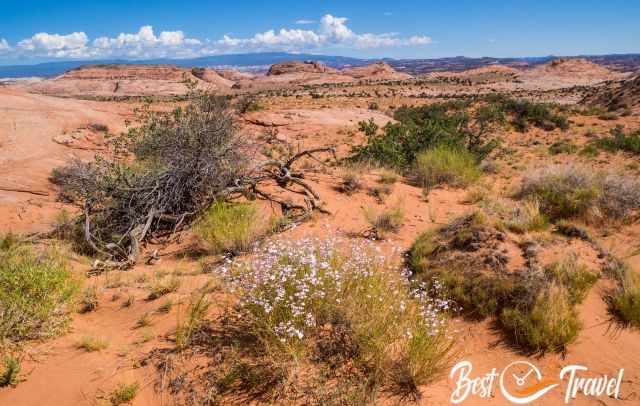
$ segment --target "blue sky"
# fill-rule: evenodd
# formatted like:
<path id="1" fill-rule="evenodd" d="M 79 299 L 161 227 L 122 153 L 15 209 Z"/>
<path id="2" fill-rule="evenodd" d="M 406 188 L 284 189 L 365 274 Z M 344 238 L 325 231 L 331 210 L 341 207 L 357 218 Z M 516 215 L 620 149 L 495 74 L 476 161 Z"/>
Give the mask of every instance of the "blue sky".
<path id="1" fill-rule="evenodd" d="M 640 53 L 640 2 L 635 0 L 495 1 L 452 0 L 448 1 L 409 0 L 383 1 L 242 1 L 171 0 L 139 1 L 110 0 L 106 1 L 76 0 L 41 1 L 31 0 L 2 0 L 0 18 L 0 64 L 38 62 L 48 60 L 119 58 L 188 57 L 212 54 L 271 51 L 305 52 L 367 57 L 404 57 L 425 58 L 464 55 L 473 57 L 484 56 L 502 57 L 620 53 Z"/>

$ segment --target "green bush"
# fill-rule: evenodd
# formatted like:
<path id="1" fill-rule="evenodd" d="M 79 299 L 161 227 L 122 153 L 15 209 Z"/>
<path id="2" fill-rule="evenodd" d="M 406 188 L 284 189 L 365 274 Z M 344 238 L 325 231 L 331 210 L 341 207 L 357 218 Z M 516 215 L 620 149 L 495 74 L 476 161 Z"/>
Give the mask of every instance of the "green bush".
<path id="1" fill-rule="evenodd" d="M 456 187 L 464 187 L 476 181 L 480 176 L 480 171 L 478 168 L 476 159 L 471 153 L 464 149 L 456 146 L 441 145 L 429 150 L 424 151 L 417 156 L 416 163 L 414 167 L 414 178 L 419 185 L 428 189 L 438 185 L 445 184 Z"/>
<path id="2" fill-rule="evenodd" d="M 196 223 L 195 233 L 210 245 L 215 253 L 226 253 L 237 254 L 249 251 L 253 243 L 257 241 L 267 230 L 266 222 L 262 220 L 256 205 L 249 203 L 230 204 L 223 202 L 217 202 L 207 209 L 200 220 Z"/>
<path id="3" fill-rule="evenodd" d="M 467 102 L 461 103 L 444 103 L 414 107 L 402 107 L 396 110 L 394 117 L 398 122 L 387 124 L 383 129 L 383 134 L 378 134 L 379 127 L 371 120 L 367 122 L 360 122 L 360 128 L 367 137 L 367 145 L 354 147 L 351 160 L 362 161 L 368 161 L 385 166 L 403 170 L 408 169 L 415 161 L 416 157 L 420 152 L 444 144 L 466 149 L 473 154 L 478 162 L 487 156 L 496 145 L 495 141 L 487 139 L 487 130 L 499 119 L 499 115 L 485 114 L 474 116 L 475 122 L 464 109 L 470 106 Z"/>
<path id="4" fill-rule="evenodd" d="M 640 129 L 626 134 L 621 127 L 619 126 L 611 130 L 611 135 L 607 138 L 603 138 L 596 141 L 595 145 L 605 150 L 613 152 L 618 151 L 624 151 L 636 154 L 640 154 Z"/>
<path id="5" fill-rule="evenodd" d="M 113 390 L 111 394 L 110 399 L 112 405 L 116 406 L 131 402 L 137 395 L 141 386 L 137 382 L 130 384 L 120 384 Z"/>
<path id="6" fill-rule="evenodd" d="M 73 276 L 61 253 L 53 249 L 43 252 L 36 252 L 34 248 L 24 245 L 15 245 L 5 250 L 0 250 L 0 320 L 0 341 L 16 341 L 54 336 L 62 331 L 69 319 L 68 315 L 79 288 L 79 283 Z"/>
<path id="7" fill-rule="evenodd" d="M 530 125 L 549 131 L 558 128 L 564 131 L 569 128 L 569 123 L 566 116 L 559 114 L 554 111 L 555 106 L 547 103 L 539 103 L 530 101 L 523 99 L 512 99 L 508 98 L 501 101 L 503 109 L 512 115 L 512 125 L 519 131 L 526 132 Z"/>

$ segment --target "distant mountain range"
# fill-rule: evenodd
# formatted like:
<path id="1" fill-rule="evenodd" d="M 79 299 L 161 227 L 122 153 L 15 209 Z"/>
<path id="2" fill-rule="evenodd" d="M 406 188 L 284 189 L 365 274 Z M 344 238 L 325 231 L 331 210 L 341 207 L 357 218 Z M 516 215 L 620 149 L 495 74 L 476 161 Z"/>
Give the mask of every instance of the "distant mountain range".
<path id="1" fill-rule="evenodd" d="M 0 78 L 53 77 L 80 66 L 88 64 L 171 64 L 183 67 L 234 67 L 253 70 L 265 70 L 270 65 L 281 62 L 294 60 L 299 61 L 311 60 L 318 61 L 335 68 L 342 68 L 348 66 L 359 66 L 381 60 L 385 61 L 397 70 L 412 74 L 417 74 L 442 71 L 460 71 L 484 66 L 492 64 L 500 64 L 517 67 L 525 67 L 547 62 L 558 57 L 554 56 L 511 58 L 497 58 L 485 57 L 479 58 L 459 57 L 428 59 L 365 59 L 337 56 L 275 52 L 263 53 L 233 54 L 186 59 L 121 60 L 117 59 L 109 60 L 77 61 L 50 62 L 30 65 L 0 66 Z M 616 55 L 578 56 L 618 71 L 640 71 L 640 54 L 622 54 Z"/>

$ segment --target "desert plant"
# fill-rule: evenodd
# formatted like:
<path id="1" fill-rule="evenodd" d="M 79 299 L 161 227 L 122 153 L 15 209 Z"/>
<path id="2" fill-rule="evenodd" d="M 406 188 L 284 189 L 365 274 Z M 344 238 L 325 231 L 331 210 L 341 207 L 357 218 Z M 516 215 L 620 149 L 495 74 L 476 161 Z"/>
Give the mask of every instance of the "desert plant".
<path id="1" fill-rule="evenodd" d="M 97 309 L 99 304 L 97 293 L 97 285 L 91 285 L 84 289 L 81 296 L 80 301 L 80 312 L 84 313 L 93 311 Z"/>
<path id="2" fill-rule="evenodd" d="M 571 305 L 568 299 L 568 294 L 562 286 L 557 284 L 552 284 L 547 290 L 541 291 L 530 309 L 525 310 L 517 307 L 508 307 L 503 310 L 500 316 L 500 323 L 517 344 L 534 352 L 564 352 L 569 344 L 574 341 L 581 327 L 575 310 Z"/>
<path id="3" fill-rule="evenodd" d="M 549 152 L 553 155 L 561 154 L 563 153 L 568 154 L 572 154 L 578 151 L 578 147 L 574 144 L 569 141 L 563 140 L 553 143 L 549 148 Z"/>
<path id="4" fill-rule="evenodd" d="M 384 169 L 380 171 L 378 179 L 379 182 L 385 185 L 391 185 L 396 183 L 398 179 L 398 175 L 393 171 L 385 169 Z"/>
<path id="5" fill-rule="evenodd" d="M 606 216 L 617 219 L 622 219 L 634 210 L 640 208 L 640 182 L 630 177 L 620 175 L 597 173 L 587 168 L 576 166 L 550 166 L 533 172 L 525 177 L 518 195 L 522 197 L 539 199 L 542 211 L 552 219 L 558 219 L 574 217 L 596 217 Z"/>
<path id="6" fill-rule="evenodd" d="M 372 209 L 365 210 L 365 217 L 370 226 L 370 230 L 375 237 L 383 240 L 390 232 L 394 232 L 398 230 L 402 224 L 404 217 L 404 215 L 401 209 L 396 207 L 378 212 Z"/>
<path id="7" fill-rule="evenodd" d="M 128 403 L 135 399 L 140 389 L 140 385 L 136 382 L 130 384 L 126 384 L 122 383 L 117 386 L 111 393 L 109 400 L 113 406 L 118 406 L 123 404 Z"/>
<path id="8" fill-rule="evenodd" d="M 170 293 L 177 291 L 181 284 L 180 278 L 174 275 L 169 277 L 156 275 L 150 286 L 150 292 L 146 300 L 155 300 Z"/>
<path id="9" fill-rule="evenodd" d="M 471 119 L 468 113 L 462 110 L 469 107 L 469 103 L 456 103 L 452 102 L 414 107 L 403 107 L 396 110 L 394 116 L 398 122 L 394 124 L 387 124 L 383 129 L 383 134 L 378 134 L 379 127 L 372 121 L 360 123 L 360 128 L 367 137 L 367 145 L 354 147 L 351 160 L 372 162 L 403 171 L 407 171 L 415 161 L 417 155 L 427 149 L 431 149 L 444 144 L 468 150 L 479 161 L 486 157 L 493 149 L 497 145 L 495 141 L 488 138 L 487 130 L 491 121 L 490 116 L 476 116 L 476 120 L 480 120 L 483 124 L 470 125 Z"/>
<path id="10" fill-rule="evenodd" d="M 16 244 L 5 250 L 0 250 L 0 320 L 0 342 L 7 341 L 14 342 L 23 340 L 54 336 L 63 330 L 69 319 L 68 314 L 72 307 L 80 285 L 69 269 L 62 253 L 54 248 L 39 253 L 30 245 Z"/>
<path id="11" fill-rule="evenodd" d="M 525 201 L 514 209 L 511 214 L 511 216 L 504 224 L 509 230 L 518 233 L 523 233 L 533 231 L 539 231 L 544 229 L 548 226 L 548 222 L 545 216 L 541 211 L 539 202 L 535 199 L 531 199 Z"/>
<path id="12" fill-rule="evenodd" d="M 577 320 L 575 306 L 582 301 L 599 276 L 573 259 L 550 265 L 541 273 L 520 272 L 508 273 L 476 267 L 460 261 L 460 252 L 447 252 L 456 249 L 463 251 L 469 245 L 462 241 L 473 235 L 490 235 L 489 226 L 474 215 L 455 220 L 447 226 L 426 232 L 418 237 L 409 252 L 409 264 L 414 272 L 415 278 L 430 287 L 436 286 L 443 296 L 454 303 L 451 309 L 474 319 L 497 318 L 504 333 L 511 338 L 516 346 L 530 352 L 564 351 L 580 330 L 580 325 Z"/>
<path id="13" fill-rule="evenodd" d="M 617 151 L 619 150 L 629 152 L 633 154 L 640 154 L 640 129 L 633 132 L 625 133 L 621 126 L 618 126 L 611 130 L 609 137 L 598 139 L 600 140 L 595 141 L 595 145 L 603 149 L 610 151 Z"/>
<path id="14" fill-rule="evenodd" d="M 353 193 L 363 188 L 362 176 L 362 172 L 352 167 L 348 167 L 343 170 L 340 176 L 341 178 L 341 183 L 339 187 L 340 191 L 349 194 Z"/>
<path id="15" fill-rule="evenodd" d="M 10 386 L 14 386 L 18 384 L 20 380 L 19 376 L 21 368 L 20 361 L 12 356 L 4 356 L 4 368 L 0 376 L 0 387 Z"/>
<path id="16" fill-rule="evenodd" d="M 219 201 L 215 203 L 205 211 L 201 218 L 196 224 L 194 232 L 210 245 L 215 253 L 228 253 L 236 255 L 240 253 L 249 251 L 252 245 L 263 235 L 267 232 L 267 225 L 262 219 L 257 207 L 251 203 L 241 203 L 231 204 Z"/>
<path id="17" fill-rule="evenodd" d="M 395 271 L 393 266 L 369 248 L 358 245 L 348 248 L 338 241 L 306 241 L 297 243 L 278 241 L 261 248 L 255 263 L 247 265 L 240 264 L 220 270 L 221 277 L 235 289 L 239 289 L 242 297 L 239 320 L 244 320 L 246 324 L 242 330 L 256 338 L 262 349 L 270 354 L 270 358 L 290 362 L 311 356 L 305 349 L 317 345 L 316 362 L 337 362 L 336 366 L 353 365 L 374 388 L 382 386 L 416 392 L 419 385 L 429 382 L 442 369 L 449 357 L 452 342 L 447 336 L 446 320 L 442 316 L 447 303 L 431 296 L 421 289 L 409 290 L 407 280 Z"/>
<path id="18" fill-rule="evenodd" d="M 84 336 L 77 342 L 77 348 L 85 350 L 87 352 L 93 352 L 100 351 L 105 349 L 109 346 L 109 342 L 105 338 L 92 336 Z"/>
<path id="19" fill-rule="evenodd" d="M 201 293 L 194 296 L 188 306 L 186 318 L 178 322 L 178 326 L 176 332 L 176 346 L 179 350 L 184 349 L 189 345 L 193 336 L 202 325 L 210 304 L 205 293 Z"/>
<path id="20" fill-rule="evenodd" d="M 465 149 L 445 145 L 441 145 L 429 150 L 424 151 L 417 156 L 415 166 L 413 171 L 414 177 L 417 183 L 425 188 L 430 189 L 437 185 L 446 184 L 456 187 L 463 187 L 472 183 L 478 179 L 480 175 L 475 157 Z"/>
<path id="21" fill-rule="evenodd" d="M 628 265 L 620 263 L 619 266 L 612 270 L 612 275 L 617 284 L 617 286 L 609 291 L 605 296 L 608 307 L 610 313 L 623 324 L 635 327 L 640 329 L 640 276 L 632 271 Z"/>

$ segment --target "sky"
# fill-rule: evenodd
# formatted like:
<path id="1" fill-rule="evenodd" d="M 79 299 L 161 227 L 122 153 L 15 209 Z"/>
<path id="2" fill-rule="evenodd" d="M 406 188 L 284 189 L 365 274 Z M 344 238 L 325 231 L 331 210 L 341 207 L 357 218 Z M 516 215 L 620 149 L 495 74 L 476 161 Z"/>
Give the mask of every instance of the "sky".
<path id="1" fill-rule="evenodd" d="M 182 58 L 233 53 L 281 51 L 362 57 L 429 58 L 460 56 L 478 57 L 483 56 L 508 57 L 556 55 L 560 56 L 617 53 L 640 53 L 640 1 L 634 0 L 510 0 L 452 0 L 446 1 L 426 0 L 364 1 L 278 0 L 274 1 L 244 0 L 227 1 L 157 0 L 151 1 L 95 0 L 1 0 L 0 5 L 0 64 L 6 65 L 60 60 Z"/>

